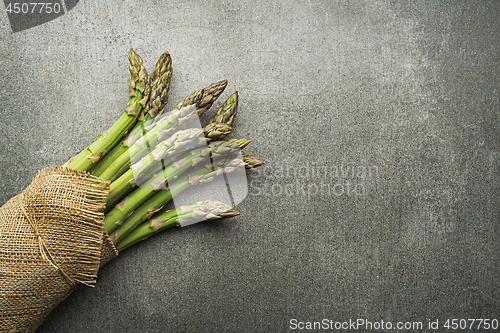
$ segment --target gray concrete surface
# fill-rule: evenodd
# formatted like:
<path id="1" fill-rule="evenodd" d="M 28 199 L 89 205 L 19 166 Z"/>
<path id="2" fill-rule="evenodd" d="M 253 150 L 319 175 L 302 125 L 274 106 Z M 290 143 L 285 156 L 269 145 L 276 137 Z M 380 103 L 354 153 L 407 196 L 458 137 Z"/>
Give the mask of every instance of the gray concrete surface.
<path id="1" fill-rule="evenodd" d="M 376 322 L 422 322 L 426 332 L 430 321 L 439 320 L 441 330 L 446 319 L 500 318 L 499 269 L 500 164 L 499 71 L 500 2 L 496 1 L 134 1 L 81 1 L 72 11 L 43 25 L 13 35 L 5 13 L 0 13 L 0 79 L 1 111 L 0 134 L 0 204 L 19 192 L 41 168 L 60 164 L 90 143 L 118 117 L 127 98 L 127 51 L 133 46 L 151 69 L 162 51 L 171 52 L 174 69 L 170 106 L 198 88 L 226 77 L 230 81 L 225 96 L 238 89 L 241 101 L 233 136 L 253 139 L 247 151 L 266 160 L 266 168 L 249 172 L 250 194 L 237 208 L 242 215 L 229 220 L 167 232 L 125 251 L 99 273 L 97 287 L 79 288 L 49 316 L 37 332 L 294 332 L 291 320 L 306 322 L 329 320 L 343 322 L 360 318 Z"/>

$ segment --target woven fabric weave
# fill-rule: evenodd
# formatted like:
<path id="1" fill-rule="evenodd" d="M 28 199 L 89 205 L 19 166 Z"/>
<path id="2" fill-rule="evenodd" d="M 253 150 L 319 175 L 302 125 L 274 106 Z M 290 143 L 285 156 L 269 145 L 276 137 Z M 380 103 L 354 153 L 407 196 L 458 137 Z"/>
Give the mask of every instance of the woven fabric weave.
<path id="1" fill-rule="evenodd" d="M 99 267 L 115 257 L 117 253 L 103 231 L 103 211 L 109 187 L 109 183 L 87 173 L 60 167 L 41 170 L 27 188 L 0 208 L 0 332 L 34 332 L 51 310 L 66 298 L 77 284 L 94 285 Z"/>

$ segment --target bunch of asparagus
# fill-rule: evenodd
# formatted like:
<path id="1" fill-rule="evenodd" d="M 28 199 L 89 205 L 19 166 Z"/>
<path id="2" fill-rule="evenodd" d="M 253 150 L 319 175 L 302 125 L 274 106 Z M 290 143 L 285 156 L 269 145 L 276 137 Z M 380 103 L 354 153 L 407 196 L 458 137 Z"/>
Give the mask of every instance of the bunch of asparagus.
<path id="1" fill-rule="evenodd" d="M 86 171 L 111 183 L 105 211 L 104 227 L 118 252 L 161 231 L 174 226 L 184 226 L 205 220 L 210 220 L 234 216 L 240 214 L 230 206 L 217 200 L 202 200 L 166 211 L 162 210 L 174 197 L 189 188 L 209 183 L 228 174 L 262 165 L 263 161 L 254 156 L 239 152 L 251 142 L 244 139 L 230 139 L 226 137 L 232 130 L 231 126 L 237 112 L 238 94 L 234 93 L 224 102 L 206 126 L 199 126 L 199 117 L 209 109 L 227 87 L 227 80 L 214 83 L 193 93 L 177 104 L 169 113 L 166 109 L 172 71 L 172 60 L 167 51 L 159 59 L 150 77 L 140 56 L 131 49 L 129 55 L 129 95 L 130 99 L 121 117 L 93 143 L 80 153 L 65 163 L 65 167 Z"/>

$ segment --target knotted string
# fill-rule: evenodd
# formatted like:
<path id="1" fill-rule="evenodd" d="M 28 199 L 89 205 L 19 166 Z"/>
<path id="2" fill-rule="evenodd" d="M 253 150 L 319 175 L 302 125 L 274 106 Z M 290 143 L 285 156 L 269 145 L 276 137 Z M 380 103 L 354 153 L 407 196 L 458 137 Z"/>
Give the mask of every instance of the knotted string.
<path id="1" fill-rule="evenodd" d="M 62 268 L 57 265 L 49 250 L 37 228 L 36 224 L 31 217 L 26 211 L 23 204 L 23 194 L 21 193 L 18 197 L 18 205 L 24 215 L 33 229 L 37 237 L 42 258 L 50 263 L 54 268 L 58 270 L 65 279 L 72 289 L 77 283 L 67 275 Z M 89 286 L 93 286 L 81 281 L 77 281 Z"/>

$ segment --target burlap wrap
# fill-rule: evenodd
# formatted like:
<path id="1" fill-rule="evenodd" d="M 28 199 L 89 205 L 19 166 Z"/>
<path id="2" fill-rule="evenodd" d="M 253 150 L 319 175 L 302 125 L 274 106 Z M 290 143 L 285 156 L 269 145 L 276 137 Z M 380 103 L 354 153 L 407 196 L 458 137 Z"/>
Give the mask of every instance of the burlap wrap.
<path id="1" fill-rule="evenodd" d="M 0 332 L 33 332 L 42 322 L 49 312 L 69 295 L 74 287 L 80 283 L 91 286 L 95 283 L 98 269 L 118 255 L 103 229 L 103 210 L 107 196 L 109 184 L 84 172 L 58 167 L 43 170 L 34 178 L 32 183 L 21 193 L 8 201 L 0 210 Z"/>

